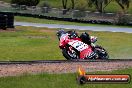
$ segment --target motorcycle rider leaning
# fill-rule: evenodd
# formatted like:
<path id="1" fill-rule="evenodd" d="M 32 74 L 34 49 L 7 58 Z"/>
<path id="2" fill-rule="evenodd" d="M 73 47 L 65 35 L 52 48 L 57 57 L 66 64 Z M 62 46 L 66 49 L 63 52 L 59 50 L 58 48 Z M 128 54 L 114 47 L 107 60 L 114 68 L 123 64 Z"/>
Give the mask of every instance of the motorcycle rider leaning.
<path id="1" fill-rule="evenodd" d="M 91 47 L 92 47 L 92 51 L 94 51 L 84 59 L 93 59 L 94 57 L 94 59 L 98 58 L 98 53 L 97 55 L 95 48 L 94 50 L 94 45 L 93 47 L 91 41 L 91 39 L 88 33 L 84 32 L 86 33 L 82 33 L 79 37 L 78 34 L 78 33 L 74 31 L 69 31 L 65 32 L 68 33 L 70 38 L 73 39 L 80 38 L 82 41 L 83 42 L 86 44 L 87 44 Z M 64 30 L 62 30 L 58 31 L 59 35 L 61 32 L 64 32 Z"/>
<path id="2" fill-rule="evenodd" d="M 96 58 L 94 59 L 98 58 L 98 56 L 95 49 L 94 48 L 94 47 L 91 42 L 91 39 L 89 34 L 85 32 L 86 33 L 82 33 L 79 38 L 83 41 L 82 42 L 86 43 L 87 44 L 91 47 L 92 47 L 92 51 L 93 51 L 91 54 L 86 57 L 87 60 L 87 58 L 90 59 Z M 74 34 L 78 34 L 73 32 L 72 34 L 71 37 L 72 35 L 74 36 L 76 35 Z M 77 35 L 77 36 L 78 36 L 79 35 Z"/>

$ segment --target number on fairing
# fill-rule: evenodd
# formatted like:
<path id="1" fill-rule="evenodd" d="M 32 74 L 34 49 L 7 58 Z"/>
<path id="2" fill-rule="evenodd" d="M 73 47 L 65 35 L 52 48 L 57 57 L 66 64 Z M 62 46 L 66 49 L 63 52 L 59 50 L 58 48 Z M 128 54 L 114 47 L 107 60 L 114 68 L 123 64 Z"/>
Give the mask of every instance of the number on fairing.
<path id="1" fill-rule="evenodd" d="M 88 48 L 88 45 L 80 41 L 77 40 L 69 42 L 69 45 L 73 46 L 73 47 L 79 51 L 82 51 Z"/>

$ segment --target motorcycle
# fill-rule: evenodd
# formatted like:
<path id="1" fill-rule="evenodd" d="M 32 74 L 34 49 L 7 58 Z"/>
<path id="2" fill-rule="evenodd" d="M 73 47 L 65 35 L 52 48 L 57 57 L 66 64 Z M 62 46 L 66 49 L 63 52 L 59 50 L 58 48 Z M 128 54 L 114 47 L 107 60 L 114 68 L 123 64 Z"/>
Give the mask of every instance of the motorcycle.
<path id="1" fill-rule="evenodd" d="M 89 36 L 89 34 L 85 32 L 86 33 L 82 33 L 79 37 L 78 34 L 74 31 L 69 31 L 59 30 L 58 32 L 57 30 L 57 34 L 59 41 L 59 47 L 62 51 L 63 56 L 68 60 L 83 59 L 108 59 L 109 57 L 109 56 L 106 50 L 102 47 L 98 45 L 95 45 L 96 40 L 97 42 L 97 37 L 93 36 Z"/>

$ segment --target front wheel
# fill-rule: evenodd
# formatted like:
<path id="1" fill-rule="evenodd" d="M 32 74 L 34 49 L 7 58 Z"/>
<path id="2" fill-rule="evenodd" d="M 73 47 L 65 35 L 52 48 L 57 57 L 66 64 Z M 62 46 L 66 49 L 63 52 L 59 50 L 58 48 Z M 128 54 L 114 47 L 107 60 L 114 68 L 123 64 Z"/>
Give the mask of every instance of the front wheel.
<path id="1" fill-rule="evenodd" d="M 108 53 L 107 52 L 103 47 L 96 45 L 95 48 L 95 50 L 99 57 L 97 58 L 102 59 L 108 59 L 109 57 Z"/>
<path id="2" fill-rule="evenodd" d="M 67 49 L 62 49 L 62 53 L 64 57 L 68 60 L 79 59 L 78 53 L 73 49 L 72 51 L 66 50 Z"/>

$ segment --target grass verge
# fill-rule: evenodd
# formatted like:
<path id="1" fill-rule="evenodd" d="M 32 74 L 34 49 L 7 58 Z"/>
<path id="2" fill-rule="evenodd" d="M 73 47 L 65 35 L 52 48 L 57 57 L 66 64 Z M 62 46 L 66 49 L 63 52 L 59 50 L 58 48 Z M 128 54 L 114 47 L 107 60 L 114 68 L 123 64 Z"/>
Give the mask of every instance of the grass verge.
<path id="1" fill-rule="evenodd" d="M 62 74 L 50 74 L 42 73 L 44 74 L 34 75 L 29 75 L 29 74 L 21 76 L 13 77 L 1 77 L 0 80 L 0 88 L 131 88 L 132 82 L 129 83 L 131 84 L 92 84 L 78 85 L 76 81 L 77 74 L 76 73 Z M 132 69 L 125 69 L 123 70 L 118 70 L 110 72 L 105 72 L 106 75 L 107 74 L 130 74 L 132 77 L 132 71 L 131 71 Z M 96 72 L 94 73 L 88 73 L 91 74 L 103 74 L 104 72 Z"/>
<path id="2" fill-rule="evenodd" d="M 62 56 L 61 51 L 58 46 L 59 44 L 59 42 L 56 36 L 56 33 L 57 29 L 40 28 L 34 27 L 27 27 L 17 26 L 15 30 L 13 31 L 0 31 L 0 60 L 57 60 L 66 59 Z M 132 38 L 131 34 L 123 33 L 104 32 L 99 32 L 85 31 L 88 32 L 92 35 L 96 36 L 99 38 L 97 44 L 102 46 L 107 50 L 109 54 L 111 59 L 117 58 L 116 59 L 120 58 L 125 59 L 130 59 L 132 56 Z M 85 32 L 83 31 L 78 31 L 80 35 L 80 33 Z"/>

